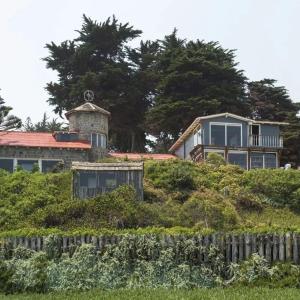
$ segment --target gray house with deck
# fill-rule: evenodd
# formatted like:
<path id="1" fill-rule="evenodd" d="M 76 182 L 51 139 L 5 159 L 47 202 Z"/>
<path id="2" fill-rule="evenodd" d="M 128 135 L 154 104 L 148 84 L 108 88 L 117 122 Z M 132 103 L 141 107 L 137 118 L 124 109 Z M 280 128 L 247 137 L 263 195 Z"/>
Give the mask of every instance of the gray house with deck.
<path id="1" fill-rule="evenodd" d="M 224 113 L 199 117 L 194 120 L 194 121 L 172 146 L 169 151 L 178 157 L 184 159 L 196 161 L 200 161 L 205 160 L 210 152 L 214 152 L 220 154 L 228 163 L 238 165 L 245 169 L 262 168 L 277 168 L 280 164 L 280 157 L 283 147 L 283 139 L 280 133 L 280 127 L 288 124 L 288 123 L 248 119 L 231 113 Z"/>

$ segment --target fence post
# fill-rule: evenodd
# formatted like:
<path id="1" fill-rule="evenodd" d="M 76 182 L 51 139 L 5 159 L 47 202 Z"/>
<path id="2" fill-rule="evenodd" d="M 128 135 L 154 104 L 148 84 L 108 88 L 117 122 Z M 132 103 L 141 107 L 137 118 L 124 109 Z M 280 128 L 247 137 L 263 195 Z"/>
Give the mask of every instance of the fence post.
<path id="1" fill-rule="evenodd" d="M 225 254 L 226 260 L 226 262 L 229 263 L 232 261 L 231 248 L 232 248 L 231 241 L 231 235 L 226 235 L 225 238 L 225 249 L 226 247 L 225 251 L 226 255 Z"/>
<path id="2" fill-rule="evenodd" d="M 279 239 L 279 259 L 280 261 L 284 261 L 285 259 L 285 242 L 284 235 L 282 234 L 280 234 Z"/>
<path id="3" fill-rule="evenodd" d="M 245 235 L 245 257 L 246 261 L 250 256 L 251 254 L 251 240 L 252 242 L 251 235 L 247 233 Z"/>
<path id="4" fill-rule="evenodd" d="M 270 262 L 271 262 L 271 244 L 270 235 L 267 234 L 265 238 L 266 242 L 265 255 L 267 261 Z"/>
<path id="5" fill-rule="evenodd" d="M 242 234 L 239 235 L 238 247 L 239 251 L 238 252 L 238 259 L 239 261 L 243 261 L 245 256 L 244 254 L 245 244 L 244 246 L 245 240 L 245 236 Z"/>
<path id="6" fill-rule="evenodd" d="M 288 233 L 286 233 L 286 261 L 290 261 L 292 256 L 292 244 L 291 235 L 288 231 Z"/>
<path id="7" fill-rule="evenodd" d="M 233 263 L 237 263 L 238 257 L 238 246 L 237 237 L 234 235 L 232 235 L 232 261 Z"/>
<path id="8" fill-rule="evenodd" d="M 293 261 L 296 265 L 297 264 L 299 263 L 299 259 L 298 244 L 298 235 L 295 233 L 293 233 Z"/>

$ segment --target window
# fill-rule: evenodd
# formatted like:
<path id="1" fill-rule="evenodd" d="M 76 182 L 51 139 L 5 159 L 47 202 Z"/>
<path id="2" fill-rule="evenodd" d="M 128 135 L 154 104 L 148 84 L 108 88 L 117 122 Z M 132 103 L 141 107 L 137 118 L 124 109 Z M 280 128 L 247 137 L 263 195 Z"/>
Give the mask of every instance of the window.
<path id="1" fill-rule="evenodd" d="M 13 172 L 14 170 L 14 163 L 13 159 L 0 159 L 0 169 L 3 169 L 9 172 Z"/>
<path id="2" fill-rule="evenodd" d="M 202 144 L 202 130 L 201 128 L 194 131 L 194 146 L 196 146 Z"/>
<path id="3" fill-rule="evenodd" d="M 238 147 L 242 146 L 242 125 L 238 123 L 236 124 L 228 123 L 210 123 L 210 144 L 212 145 L 221 146 L 225 146 Z"/>
<path id="4" fill-rule="evenodd" d="M 247 153 L 230 153 L 229 151 L 228 156 L 228 163 L 231 164 L 237 165 L 241 167 L 242 168 L 247 169 Z"/>
<path id="5" fill-rule="evenodd" d="M 237 146 L 241 146 L 241 126 L 229 126 L 231 125 L 227 126 L 227 146 L 231 146 L 235 147 Z"/>
<path id="6" fill-rule="evenodd" d="M 267 168 L 276 168 L 277 166 L 276 154 L 274 153 L 268 153 L 264 154 L 264 167 Z"/>
<path id="7" fill-rule="evenodd" d="M 61 161 L 57 160 L 42 160 L 42 172 L 52 172 L 57 166 Z"/>
<path id="8" fill-rule="evenodd" d="M 256 152 L 258 153 L 251 153 L 251 168 L 276 168 L 277 166 L 277 158 L 276 153 L 260 153 Z"/>
<path id="9" fill-rule="evenodd" d="M 85 173 L 80 173 L 80 187 L 95 188 L 96 188 L 96 173 L 90 172 L 83 172 Z"/>
<path id="10" fill-rule="evenodd" d="M 212 145 L 221 146 L 225 146 L 225 129 L 226 129 L 225 125 L 211 125 L 211 140 L 210 144 Z"/>
<path id="11" fill-rule="evenodd" d="M 264 161 L 263 154 L 261 153 L 251 153 L 251 169 L 259 168 L 263 168 L 264 166 L 264 164 L 263 159 Z"/>
<path id="12" fill-rule="evenodd" d="M 34 165 L 38 165 L 38 160 L 18 160 L 17 163 L 17 165 L 23 169 L 23 170 L 28 171 L 32 171 L 32 170 L 34 166 Z"/>
<path id="13" fill-rule="evenodd" d="M 104 134 L 92 133 L 91 136 L 91 143 L 92 147 L 99 147 L 106 148 L 107 144 L 106 146 L 106 135 Z"/>

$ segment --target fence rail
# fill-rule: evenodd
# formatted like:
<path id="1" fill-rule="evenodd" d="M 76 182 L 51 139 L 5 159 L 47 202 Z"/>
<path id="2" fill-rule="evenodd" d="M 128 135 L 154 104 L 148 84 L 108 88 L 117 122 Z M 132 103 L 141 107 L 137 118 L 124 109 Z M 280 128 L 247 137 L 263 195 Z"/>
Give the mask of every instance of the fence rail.
<path id="1" fill-rule="evenodd" d="M 254 252 L 266 258 L 268 262 L 283 261 L 291 261 L 296 264 L 300 264 L 300 234 L 290 232 L 283 234 L 216 234 L 203 236 L 203 235 L 186 236 L 182 235 L 156 235 L 162 247 L 172 247 L 186 239 L 190 239 L 197 245 L 205 248 L 214 245 L 223 253 L 224 259 L 227 263 L 231 262 L 235 263 L 249 258 Z M 61 252 L 68 252 L 70 249 L 83 244 L 93 244 L 97 250 L 101 251 L 108 245 L 118 244 L 121 240 L 123 236 L 92 236 L 86 235 L 84 236 L 61 237 L 59 244 Z M 9 238 L 1 239 L 1 247 L 8 247 L 15 248 L 19 245 L 37 251 L 42 251 L 45 247 L 45 237 L 15 237 Z M 206 260 L 204 252 L 200 256 L 204 262 Z"/>

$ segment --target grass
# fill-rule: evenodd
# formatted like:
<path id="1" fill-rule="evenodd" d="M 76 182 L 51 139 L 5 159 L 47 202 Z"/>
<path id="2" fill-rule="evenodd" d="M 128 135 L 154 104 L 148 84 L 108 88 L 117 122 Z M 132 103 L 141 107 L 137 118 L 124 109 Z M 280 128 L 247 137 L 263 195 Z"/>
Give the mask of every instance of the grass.
<path id="1" fill-rule="evenodd" d="M 42 295 L 40 294 L 25 294 L 4 296 L 6 295 L 0 295 L 0 299 L 11 300 L 55 300 L 59 300 L 61 299 L 66 300 L 87 299 L 91 300 L 96 299 L 111 300 L 115 299 L 130 300 L 138 300 L 142 299 L 151 300 L 179 300 L 188 299 L 197 300 L 206 299 L 223 300 L 228 299 L 232 300 L 265 299 L 270 299 L 274 300 L 283 299 L 288 300 L 293 299 L 300 299 L 300 290 L 291 288 L 279 289 L 257 288 L 229 288 L 225 289 L 217 288 L 212 289 L 204 289 L 186 290 L 180 289 L 176 290 L 164 289 L 135 289 L 103 291 L 99 290 L 93 290 L 85 292 L 68 292 Z"/>

